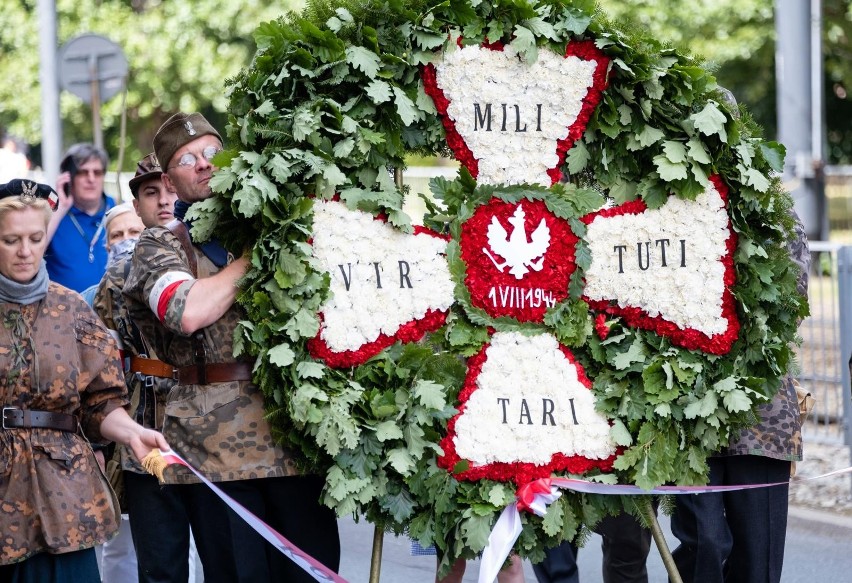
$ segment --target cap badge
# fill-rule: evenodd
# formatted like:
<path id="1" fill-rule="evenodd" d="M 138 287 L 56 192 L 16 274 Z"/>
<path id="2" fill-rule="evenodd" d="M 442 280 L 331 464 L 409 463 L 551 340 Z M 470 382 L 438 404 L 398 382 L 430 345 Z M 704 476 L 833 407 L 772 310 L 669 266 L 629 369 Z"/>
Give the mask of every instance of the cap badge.
<path id="1" fill-rule="evenodd" d="M 26 203 L 31 203 L 35 200 L 37 191 L 37 183 L 32 183 L 22 182 L 22 189 L 21 200 Z"/>
<path id="2" fill-rule="evenodd" d="M 191 121 L 186 121 L 188 122 L 185 122 L 184 126 L 188 134 L 188 135 L 192 136 L 196 135 L 197 132 L 194 127 Z"/>

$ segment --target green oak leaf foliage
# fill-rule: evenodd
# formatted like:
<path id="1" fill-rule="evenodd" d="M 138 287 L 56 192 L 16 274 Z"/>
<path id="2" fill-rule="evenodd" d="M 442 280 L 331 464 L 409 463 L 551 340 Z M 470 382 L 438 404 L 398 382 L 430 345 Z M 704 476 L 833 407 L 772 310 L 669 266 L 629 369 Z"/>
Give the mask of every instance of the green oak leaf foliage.
<path id="1" fill-rule="evenodd" d="M 586 477 L 650 487 L 666 483 L 699 484 L 707 481 L 706 457 L 727 443 L 732 433 L 755 421 L 754 408 L 772 397 L 791 362 L 797 319 L 807 314 L 806 300 L 796 293 L 796 270 L 785 249 L 792 229 L 791 201 L 771 172 L 779 167 L 780 146 L 764 143 L 747 114 L 728 110 L 713 77 L 701 63 L 638 30 L 619 29 L 589 1 L 374 0 L 309 3 L 306 11 L 261 24 L 254 33 L 258 49 L 250 66 L 228 81 L 230 95 L 228 141 L 214 185 L 223 203 L 199 218 L 232 249 L 251 249 L 252 265 L 238 298 L 248 314 L 234 338 L 237 351 L 256 358 L 255 378 L 266 396 L 269 416 L 280 440 L 301 451 L 305 469 L 327 475 L 324 501 L 341 515 L 353 513 L 386 528 L 437 545 L 445 570 L 456 557 L 472 558 L 486 545 L 487 535 L 504 506 L 514 500 L 513 486 L 493 481 L 461 482 L 435 464 L 465 373 L 464 358 L 478 352 L 494 329 L 554 334 L 572 350 L 593 381 L 599 410 L 613 421 L 613 437 L 623 448 L 613 475 Z M 443 128 L 421 82 L 420 67 L 436 60 L 446 41 L 461 35 L 463 43 L 502 42 L 514 44 L 528 61 L 545 49 L 562 54 L 569 39 L 591 39 L 612 59 L 608 87 L 583 136 L 565 162 L 570 181 L 550 188 L 522 185 L 501 188 L 478 185 L 463 168 L 454 180 L 434 179 L 426 225 L 454 236 L 446 251 L 458 298 L 444 327 L 417 345 L 394 345 L 361 366 L 335 371 L 310 356 L 305 343 L 319 331 L 319 310 L 329 295 L 329 279 L 311 255 L 312 200 L 337 196 L 350 208 L 384 216 L 396 227 L 408 233 L 412 222 L 403 212 L 404 187 L 395 180 L 408 154 L 448 154 Z M 650 208 L 658 208 L 671 196 L 693 199 L 716 173 L 729 186 L 730 222 L 737 236 L 735 296 L 742 330 L 730 353 L 718 357 L 677 347 L 652 332 L 627 328 L 618 317 L 607 318 L 607 339 L 594 334 L 593 314 L 581 299 L 583 271 L 591 261 L 586 247 L 580 243 L 568 298 L 550 310 L 541 325 L 491 317 L 471 305 L 457 242 L 462 222 L 493 196 L 507 201 L 541 199 L 582 237 L 585 228 L 578 218 L 600 206 L 607 195 L 619 203 L 641 197 Z M 536 562 L 546 549 L 585 533 L 587 526 L 623 507 L 619 498 L 565 493 L 543 518 L 525 512 L 516 551 Z"/>

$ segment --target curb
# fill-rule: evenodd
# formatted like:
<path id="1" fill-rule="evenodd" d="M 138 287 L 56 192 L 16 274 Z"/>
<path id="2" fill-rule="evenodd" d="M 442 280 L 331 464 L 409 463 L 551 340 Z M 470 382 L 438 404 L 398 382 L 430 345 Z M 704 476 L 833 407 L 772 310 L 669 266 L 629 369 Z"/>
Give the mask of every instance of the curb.
<path id="1" fill-rule="evenodd" d="M 832 525 L 838 527 L 852 530 L 852 516 L 830 511 L 818 510 L 806 507 L 790 505 L 788 508 L 788 514 L 789 518 Z"/>

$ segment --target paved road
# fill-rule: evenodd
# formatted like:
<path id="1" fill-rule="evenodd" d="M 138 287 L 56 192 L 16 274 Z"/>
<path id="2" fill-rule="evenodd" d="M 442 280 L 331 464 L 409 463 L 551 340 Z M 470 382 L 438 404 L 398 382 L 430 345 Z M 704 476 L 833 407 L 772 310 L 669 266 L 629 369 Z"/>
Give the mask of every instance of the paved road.
<path id="1" fill-rule="evenodd" d="M 852 517 L 806 510 L 791 506 L 782 583 L 837 583 L 852 581 Z M 434 583 L 434 557 L 410 556 L 408 538 L 387 535 L 384 539 L 381 583 Z M 365 522 L 358 524 L 348 518 L 339 521 L 343 550 L 341 575 L 351 583 L 368 583 L 373 532 L 373 526 Z M 580 552 L 578 559 L 582 583 L 600 583 L 600 537 L 594 535 Z M 655 546 L 648 559 L 649 583 L 666 583 L 667 575 Z M 477 583 L 478 562 L 471 562 L 464 579 L 465 583 Z M 676 541 L 670 534 L 668 519 L 663 516 L 660 521 L 667 534 L 670 547 L 674 548 Z M 536 582 L 530 565 L 526 564 L 527 583 Z"/>

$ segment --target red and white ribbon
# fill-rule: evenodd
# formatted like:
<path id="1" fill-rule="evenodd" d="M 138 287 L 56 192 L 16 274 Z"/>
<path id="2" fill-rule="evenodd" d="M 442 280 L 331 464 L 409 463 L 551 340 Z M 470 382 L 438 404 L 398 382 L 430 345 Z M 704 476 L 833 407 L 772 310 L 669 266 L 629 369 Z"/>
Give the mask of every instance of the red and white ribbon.
<path id="1" fill-rule="evenodd" d="M 315 579 L 322 582 L 349 583 L 330 569 L 303 551 L 224 492 L 173 451 L 164 451 L 161 456 L 170 464 L 177 463 L 186 467 L 217 494 L 223 501 L 230 508 L 266 540 L 286 556 L 292 560 Z"/>
<path id="2" fill-rule="evenodd" d="M 770 487 L 782 485 L 795 485 L 804 482 L 852 472 L 852 466 L 817 476 L 789 481 L 757 484 L 703 486 L 661 486 L 648 491 L 632 485 L 605 484 L 570 478 L 543 478 L 524 485 L 518 490 L 516 502 L 507 506 L 500 515 L 489 537 L 488 543 L 482 554 L 478 583 L 493 583 L 500 569 L 506 560 L 522 530 L 520 511 L 527 510 L 544 517 L 547 506 L 559 497 L 559 488 L 582 493 L 608 495 L 675 495 L 725 492 Z"/>

